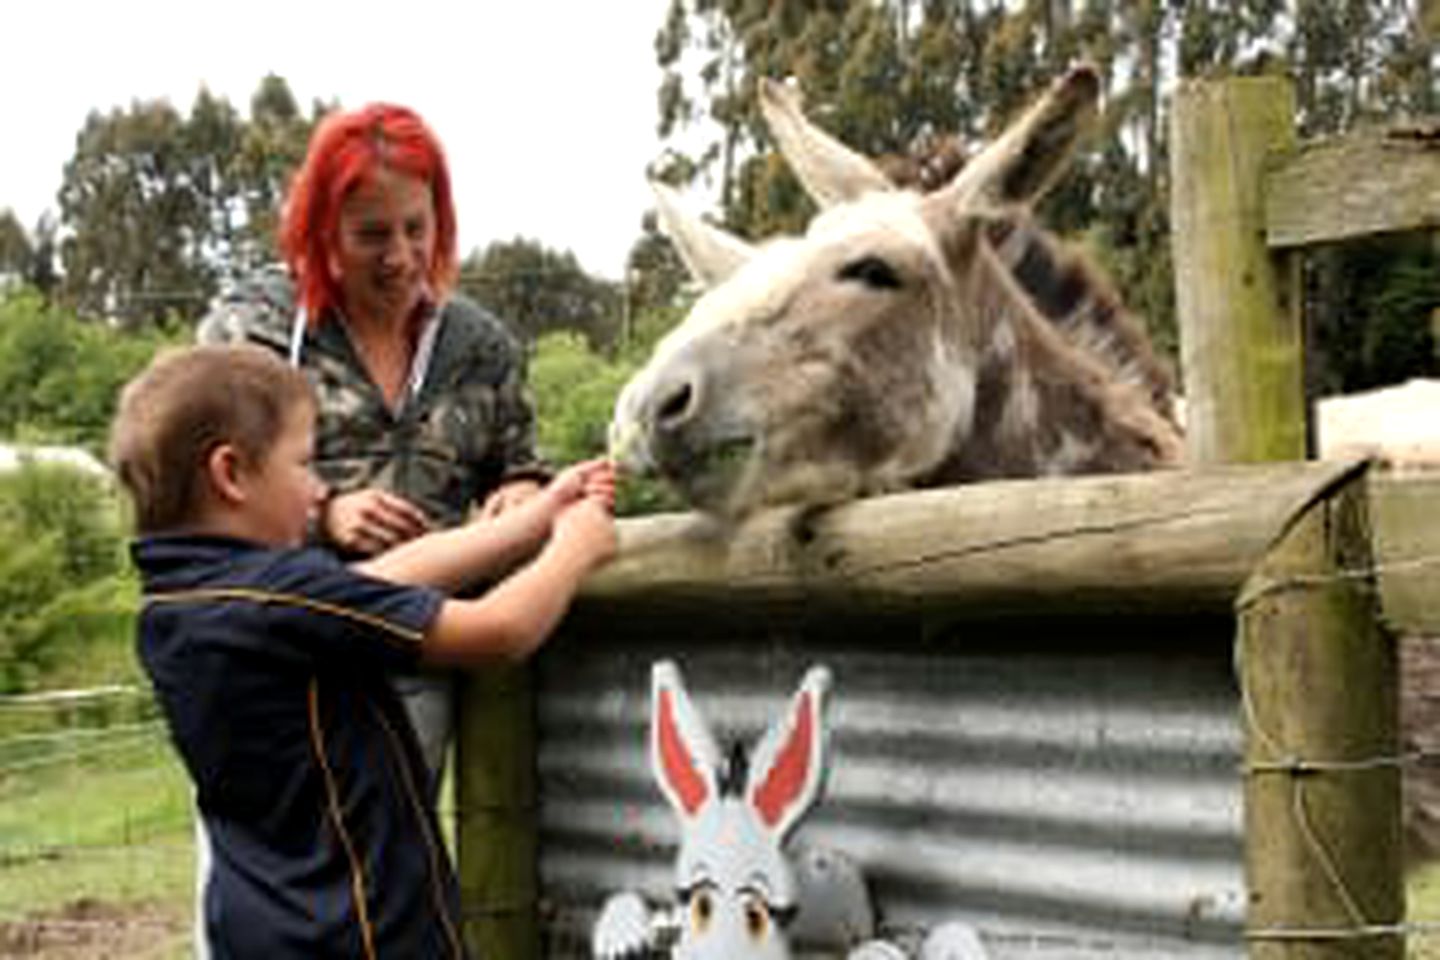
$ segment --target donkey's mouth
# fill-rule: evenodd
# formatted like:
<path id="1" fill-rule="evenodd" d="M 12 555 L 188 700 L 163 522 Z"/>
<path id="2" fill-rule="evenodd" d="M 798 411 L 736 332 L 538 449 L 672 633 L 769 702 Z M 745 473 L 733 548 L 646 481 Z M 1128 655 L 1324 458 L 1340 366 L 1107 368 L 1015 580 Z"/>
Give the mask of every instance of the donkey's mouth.
<path id="1" fill-rule="evenodd" d="M 755 456 L 758 443 L 755 436 L 744 435 L 712 439 L 702 446 L 672 444 L 656 452 L 656 471 L 690 503 L 702 510 L 714 513 L 724 513 L 733 499 L 733 493 Z"/>
<path id="2" fill-rule="evenodd" d="M 645 438 L 645 430 L 638 421 L 616 418 L 608 427 L 608 456 L 616 462 L 621 468 L 638 476 L 650 476 L 656 473 L 656 465 Z"/>

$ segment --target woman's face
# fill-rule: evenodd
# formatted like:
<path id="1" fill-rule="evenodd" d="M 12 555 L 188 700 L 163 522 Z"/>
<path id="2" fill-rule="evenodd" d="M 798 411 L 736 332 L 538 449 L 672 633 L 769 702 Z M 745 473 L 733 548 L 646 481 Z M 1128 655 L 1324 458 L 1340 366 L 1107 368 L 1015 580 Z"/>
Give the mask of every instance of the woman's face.
<path id="1" fill-rule="evenodd" d="M 329 268 L 339 284 L 347 316 L 400 324 L 409 318 L 424 294 L 427 274 L 434 253 L 435 221 L 433 198 L 428 182 L 383 167 L 352 190 L 341 206 L 337 236 Z"/>

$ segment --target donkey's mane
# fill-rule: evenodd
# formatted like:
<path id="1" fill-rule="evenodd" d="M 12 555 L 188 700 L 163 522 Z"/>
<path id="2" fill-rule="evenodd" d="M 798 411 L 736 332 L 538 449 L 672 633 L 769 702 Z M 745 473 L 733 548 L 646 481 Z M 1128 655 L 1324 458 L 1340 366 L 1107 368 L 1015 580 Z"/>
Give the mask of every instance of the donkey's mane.
<path id="1" fill-rule="evenodd" d="M 1171 403 L 1176 384 L 1170 368 L 1157 356 L 1137 317 L 1123 305 L 1111 282 L 1078 251 L 1035 222 L 1028 214 L 1018 212 L 993 222 L 988 231 L 989 241 L 1035 307 L 1071 344 L 1103 362 L 1114 374 L 1117 381 L 1139 386 L 1167 418 L 1172 415 Z"/>

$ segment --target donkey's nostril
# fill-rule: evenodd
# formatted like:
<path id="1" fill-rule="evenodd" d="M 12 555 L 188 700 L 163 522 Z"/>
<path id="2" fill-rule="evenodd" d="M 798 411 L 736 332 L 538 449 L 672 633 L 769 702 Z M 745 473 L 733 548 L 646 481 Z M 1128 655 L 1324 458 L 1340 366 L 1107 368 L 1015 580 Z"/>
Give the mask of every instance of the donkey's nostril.
<path id="1" fill-rule="evenodd" d="M 663 427 L 674 427 L 689 417 L 693 406 L 694 391 L 690 383 L 686 382 L 670 392 L 657 407 L 657 423 Z"/>

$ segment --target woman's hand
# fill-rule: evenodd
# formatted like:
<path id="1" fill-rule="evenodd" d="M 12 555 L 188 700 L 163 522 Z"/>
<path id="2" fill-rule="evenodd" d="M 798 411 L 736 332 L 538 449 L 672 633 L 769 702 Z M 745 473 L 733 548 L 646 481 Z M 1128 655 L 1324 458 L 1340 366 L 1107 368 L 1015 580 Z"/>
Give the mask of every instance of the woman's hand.
<path id="1" fill-rule="evenodd" d="M 324 533 L 330 542 L 350 553 L 373 556 L 427 532 L 430 528 L 429 519 L 419 507 L 394 493 L 377 488 L 367 488 L 334 496 L 328 501 L 320 519 Z"/>

